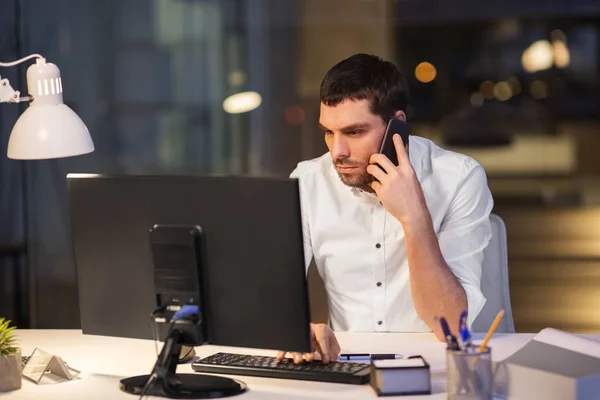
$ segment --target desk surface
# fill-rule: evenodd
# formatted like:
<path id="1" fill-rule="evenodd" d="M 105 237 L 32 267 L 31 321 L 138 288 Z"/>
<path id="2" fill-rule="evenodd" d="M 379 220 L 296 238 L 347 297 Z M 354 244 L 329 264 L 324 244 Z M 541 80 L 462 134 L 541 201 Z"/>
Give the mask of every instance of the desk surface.
<path id="1" fill-rule="evenodd" d="M 79 379 L 57 383 L 45 378 L 37 385 L 25 379 L 21 390 L 0 394 L 0 400 L 11 399 L 136 399 L 137 397 L 119 391 L 120 378 L 149 373 L 156 359 L 155 345 L 154 341 L 85 335 L 78 330 L 18 330 L 23 355 L 30 355 L 36 347 L 60 356 L 74 368 L 82 371 Z M 445 399 L 445 345 L 436 340 L 432 334 L 362 333 L 337 332 L 337 336 L 343 352 L 397 353 L 407 355 L 422 354 L 431 365 L 433 394 L 427 398 Z M 283 398 L 291 400 L 308 399 L 373 399 L 378 398 L 368 384 L 363 386 L 236 376 L 248 385 L 250 391 L 234 398 L 245 399 L 278 400 Z M 500 360 L 510 355 L 527 343 L 535 335 L 529 334 L 519 334 L 507 335 L 497 334 L 490 343 L 493 360 Z M 221 351 L 274 356 L 277 352 L 269 350 L 246 349 L 208 345 L 196 348 L 197 355 L 203 357 Z M 178 366 L 178 372 L 192 372 L 191 366 L 187 364 Z M 590 336 L 600 341 L 600 335 Z M 406 400 L 413 397 L 397 397 Z"/>

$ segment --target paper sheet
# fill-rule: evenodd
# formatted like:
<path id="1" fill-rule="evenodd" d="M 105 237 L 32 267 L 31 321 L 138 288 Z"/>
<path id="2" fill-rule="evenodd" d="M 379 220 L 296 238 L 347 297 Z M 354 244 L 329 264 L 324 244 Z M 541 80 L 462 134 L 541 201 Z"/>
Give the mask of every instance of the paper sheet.
<path id="1" fill-rule="evenodd" d="M 597 358 L 600 358 L 600 342 L 555 329 L 551 328 L 545 328 L 536 335 L 533 340 L 587 355 Z"/>

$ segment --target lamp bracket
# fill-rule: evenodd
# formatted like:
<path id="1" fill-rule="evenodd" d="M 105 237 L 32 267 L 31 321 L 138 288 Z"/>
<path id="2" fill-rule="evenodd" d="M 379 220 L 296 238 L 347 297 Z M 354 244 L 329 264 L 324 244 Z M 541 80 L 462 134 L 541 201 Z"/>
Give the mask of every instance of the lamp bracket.
<path id="1" fill-rule="evenodd" d="M 5 79 L 0 79 L 0 103 L 5 102 L 19 103 L 21 100 L 19 91 L 15 91 L 10 84 L 7 78 L 3 78 Z"/>

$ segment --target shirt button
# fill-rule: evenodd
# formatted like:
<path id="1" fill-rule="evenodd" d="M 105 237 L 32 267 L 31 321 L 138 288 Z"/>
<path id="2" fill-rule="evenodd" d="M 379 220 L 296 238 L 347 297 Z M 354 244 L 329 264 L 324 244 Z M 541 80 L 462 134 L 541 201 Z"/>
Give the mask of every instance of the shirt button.
<path id="1" fill-rule="evenodd" d="M 382 284 L 381 282 L 377 282 L 376 284 L 379 288 Z"/>
<path id="2" fill-rule="evenodd" d="M 378 321 L 377 323 L 378 325 L 382 325 L 382 321 Z"/>
<path id="3" fill-rule="evenodd" d="M 379 249 L 381 246 L 380 242 L 379 244 L 378 242 L 375 246 L 377 246 L 375 247 Z"/>

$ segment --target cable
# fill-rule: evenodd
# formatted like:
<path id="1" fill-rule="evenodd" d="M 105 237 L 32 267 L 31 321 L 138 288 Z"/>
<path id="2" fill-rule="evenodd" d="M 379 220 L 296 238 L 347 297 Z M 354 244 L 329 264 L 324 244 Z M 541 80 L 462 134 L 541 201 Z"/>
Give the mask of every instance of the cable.
<path id="1" fill-rule="evenodd" d="M 189 348 L 191 349 L 183 356 L 179 358 L 181 359 L 179 360 L 183 360 L 187 358 L 190 354 L 191 353 L 194 351 L 194 347 L 193 346 Z"/>
<path id="2" fill-rule="evenodd" d="M 196 305 L 185 305 L 171 318 L 171 323 L 167 337 L 171 337 L 171 333 L 174 328 L 176 322 L 180 320 L 193 320 L 198 314 L 200 308 Z M 175 398 L 180 397 L 180 393 L 178 389 L 171 386 L 170 382 L 162 375 L 162 388 L 164 393 L 166 393 L 167 397 Z M 194 350 L 193 346 L 184 357 L 184 358 L 191 353 L 190 352 Z M 165 346 L 168 344 L 165 342 Z"/>
<path id="3" fill-rule="evenodd" d="M 175 313 L 170 322 L 170 325 L 166 337 L 168 337 L 171 333 L 177 320 L 189 318 L 197 315 L 199 311 L 199 307 L 196 305 L 184 305 Z M 156 309 L 151 313 L 151 317 L 152 325 L 155 341 L 155 351 L 158 358 L 158 349 L 158 342 L 159 340 L 158 329 L 155 317 L 158 312 L 164 312 L 165 308 L 164 306 Z M 187 356 L 193 350 L 191 350 L 185 355 Z"/>
<path id="4" fill-rule="evenodd" d="M 157 372 L 160 361 L 158 358 L 154 366 L 151 374 L 148 380 L 144 386 L 140 394 L 139 400 L 142 400 L 148 391 L 152 386 L 159 376 L 159 373 Z M 163 308 L 158 308 L 151 313 L 151 317 L 154 321 L 155 342 L 156 351 L 158 354 L 158 349 L 157 345 L 158 339 L 158 332 L 156 328 L 156 323 L 154 317 L 159 311 L 164 310 L 164 306 Z M 176 321 L 173 317 L 171 320 L 167 335 L 168 338 L 172 331 Z"/>
<path id="5" fill-rule="evenodd" d="M 139 400 L 142 400 L 146 394 L 158 377 L 158 373 L 156 371 L 159 360 L 158 359 L 154 366 L 151 374 L 148 380 L 144 386 L 140 394 Z M 150 315 L 151 319 L 151 323 L 153 330 L 155 338 L 155 349 L 158 357 L 158 330 L 155 317 L 159 312 L 163 312 L 165 309 L 165 307 L 157 307 Z M 169 331 L 170 332 L 175 322 L 176 321 L 172 321 Z"/>
<path id="6" fill-rule="evenodd" d="M 175 314 L 173 317 L 173 321 L 191 317 L 197 315 L 199 312 L 199 307 L 196 305 L 183 305 Z"/>
<path id="7" fill-rule="evenodd" d="M 158 307 L 150 314 L 151 322 L 151 327 L 153 332 L 156 356 L 158 357 L 158 342 L 159 340 L 158 329 L 155 316 L 160 312 L 164 312 L 165 308 L 164 306 L 160 306 L 162 307 Z"/>
<path id="8" fill-rule="evenodd" d="M 141 392 L 139 399 L 140 400 L 142 400 L 145 395 L 152 385 L 157 378 L 157 374 L 155 373 L 149 377 L 149 378 Z"/>
<path id="9" fill-rule="evenodd" d="M 158 358 L 158 343 L 159 339 L 158 334 L 158 329 L 156 321 L 154 317 L 152 315 L 151 318 L 151 324 L 153 332 L 155 349 L 155 353 Z"/>
<path id="10" fill-rule="evenodd" d="M 151 374 L 148 380 L 144 386 L 140 394 L 139 400 L 142 400 L 148 391 L 159 377 L 163 380 L 163 390 L 168 392 L 170 388 L 165 383 L 165 376 L 166 369 L 161 363 L 160 357 L 158 359 L 154 366 Z M 199 310 L 199 307 L 194 305 L 184 305 L 181 309 L 176 312 L 171 319 L 168 331 L 166 337 L 169 338 L 177 321 L 183 319 L 192 317 L 198 314 Z M 155 350 L 158 355 L 158 331 L 155 316 L 160 312 L 164 312 L 166 307 L 158 307 L 150 314 L 155 340 Z M 189 354 L 193 349 L 193 348 L 187 353 Z M 165 346 L 167 346 L 167 342 L 165 342 Z M 163 351 L 165 350 L 163 346 Z"/>
<path id="11" fill-rule="evenodd" d="M 5 63 L 0 62 L 0 67 L 10 67 L 16 65 L 17 65 L 32 58 L 41 58 L 43 59 L 44 57 L 38 54 L 32 54 L 32 55 L 22 58 L 13 62 Z"/>

